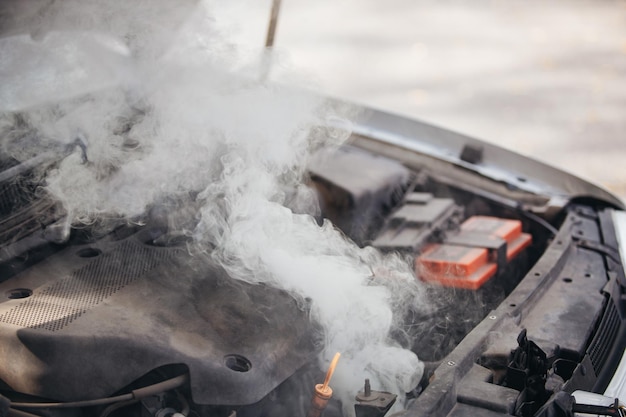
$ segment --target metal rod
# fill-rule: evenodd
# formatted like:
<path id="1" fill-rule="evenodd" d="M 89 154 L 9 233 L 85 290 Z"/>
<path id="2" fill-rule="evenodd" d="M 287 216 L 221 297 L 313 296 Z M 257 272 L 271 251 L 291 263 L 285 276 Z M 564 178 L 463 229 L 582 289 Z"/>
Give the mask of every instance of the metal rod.
<path id="1" fill-rule="evenodd" d="M 273 0 L 268 29 L 265 46 L 267 48 L 273 47 L 276 29 L 278 18 L 281 2 L 281 0 Z"/>

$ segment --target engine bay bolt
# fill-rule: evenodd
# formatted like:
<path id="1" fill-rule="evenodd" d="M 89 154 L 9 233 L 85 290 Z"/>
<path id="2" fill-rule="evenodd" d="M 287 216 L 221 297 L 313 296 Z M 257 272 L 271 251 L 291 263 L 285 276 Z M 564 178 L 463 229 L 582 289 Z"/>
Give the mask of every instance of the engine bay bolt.
<path id="1" fill-rule="evenodd" d="M 354 404 L 355 410 L 355 415 L 358 417 L 382 417 L 386 415 L 397 399 L 397 395 L 388 392 L 372 390 L 371 388 L 369 379 L 365 379 L 365 382 L 363 390 L 358 392 L 355 398 L 357 402 Z"/>
<path id="2" fill-rule="evenodd" d="M 357 401 L 364 402 L 369 402 L 377 399 L 381 396 L 376 392 L 372 392 L 371 388 L 370 381 L 369 379 L 365 379 L 364 387 L 363 391 L 359 391 L 355 398 Z"/>

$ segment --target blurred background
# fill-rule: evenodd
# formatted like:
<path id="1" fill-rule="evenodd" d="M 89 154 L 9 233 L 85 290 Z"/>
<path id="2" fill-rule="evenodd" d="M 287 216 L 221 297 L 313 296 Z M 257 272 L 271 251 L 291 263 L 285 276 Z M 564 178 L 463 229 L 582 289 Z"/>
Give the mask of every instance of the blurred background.
<path id="1" fill-rule="evenodd" d="M 554 165 L 600 184 L 626 200 L 626 1 L 546 0 L 469 1 L 451 0 L 282 0 L 275 42 L 275 57 L 270 77 L 280 81 L 286 68 L 302 73 L 301 82 L 329 95 L 411 117 L 495 143 Z M 234 0 L 215 7 L 218 24 L 232 42 L 249 51 L 260 50 L 264 44 L 272 0 Z"/>

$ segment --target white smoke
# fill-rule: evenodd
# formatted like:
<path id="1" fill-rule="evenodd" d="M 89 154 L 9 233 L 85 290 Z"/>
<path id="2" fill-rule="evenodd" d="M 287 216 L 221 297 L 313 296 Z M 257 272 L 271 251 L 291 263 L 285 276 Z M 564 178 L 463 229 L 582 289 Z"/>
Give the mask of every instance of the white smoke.
<path id="1" fill-rule="evenodd" d="M 22 109 L 22 117 L 39 132 L 38 148 L 46 149 L 53 144 L 79 137 L 87 142 L 89 162 L 84 164 L 77 152 L 68 157 L 47 178 L 48 190 L 61 200 L 76 222 L 89 222 L 104 216 L 134 217 L 165 195 L 194 191 L 202 203 L 201 219 L 193 233 L 196 242 L 227 269 L 232 278 L 284 288 L 300 299 L 311 299 L 311 317 L 324 328 L 324 347 L 319 366 L 326 366 L 336 351 L 343 353 L 332 385 L 349 410 L 355 390 L 369 377 L 373 387 L 401 394 L 415 387 L 424 368 L 413 352 L 401 348 L 390 336 L 408 306 L 421 302 L 421 291 L 407 264 L 396 257 L 385 257 L 370 248 L 360 249 L 327 222 L 320 226 L 310 214 L 297 214 L 285 205 L 290 194 L 290 206 L 315 212 L 314 196 L 303 184 L 307 159 L 320 146 L 337 146 L 349 133 L 322 127 L 349 112 L 314 96 L 259 80 L 254 63 L 263 59 L 243 59 L 216 29 L 206 4 L 111 2 L 93 1 L 56 1 L 20 14 L 15 27 L 30 27 L 30 34 L 18 33 L 2 40 L 5 59 L 0 66 L 0 74 L 13 85 L 0 96 L 3 109 Z M 33 55 L 53 46 L 59 48 L 54 55 L 57 68 L 38 68 Z M 20 160 L 22 147 L 5 140 L 2 146 Z M 33 80 L 43 81 L 44 89 L 31 90 Z M 8 112 L 1 118 L 5 127 L 12 123 Z M 34 109 L 35 102 L 54 103 Z"/>

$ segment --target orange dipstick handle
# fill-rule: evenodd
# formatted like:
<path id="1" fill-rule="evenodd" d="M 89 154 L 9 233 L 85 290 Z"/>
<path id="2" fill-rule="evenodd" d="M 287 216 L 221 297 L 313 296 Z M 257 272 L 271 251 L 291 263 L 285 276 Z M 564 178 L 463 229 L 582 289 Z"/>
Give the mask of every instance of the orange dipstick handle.
<path id="1" fill-rule="evenodd" d="M 333 359 L 330 364 L 327 372 L 325 378 L 322 389 L 323 387 L 324 391 L 327 388 L 331 378 L 332 378 L 334 372 L 341 354 L 338 352 L 334 355 Z"/>
<path id="2" fill-rule="evenodd" d="M 332 395 L 332 389 L 328 385 L 336 368 L 340 355 L 338 351 L 332 360 L 328 370 L 323 384 L 317 384 L 311 402 L 311 406 L 307 415 L 307 417 L 320 417 Z"/>

